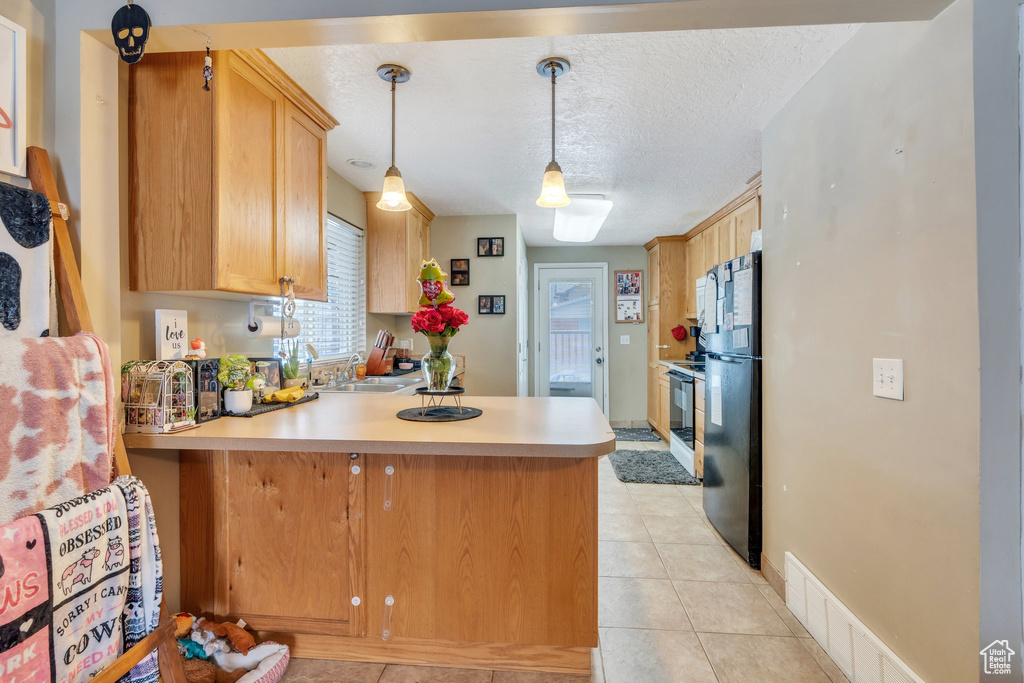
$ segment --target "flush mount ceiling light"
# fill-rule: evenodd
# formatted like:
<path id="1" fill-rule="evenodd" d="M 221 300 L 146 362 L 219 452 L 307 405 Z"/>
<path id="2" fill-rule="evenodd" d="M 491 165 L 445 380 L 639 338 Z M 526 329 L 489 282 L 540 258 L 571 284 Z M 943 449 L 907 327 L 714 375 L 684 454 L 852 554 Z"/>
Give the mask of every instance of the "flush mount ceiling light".
<path id="1" fill-rule="evenodd" d="M 580 243 L 593 241 L 601 228 L 613 206 L 612 201 L 604 199 L 602 195 L 572 195 L 570 205 L 556 208 L 554 222 L 553 237 L 558 241 Z"/>
<path id="2" fill-rule="evenodd" d="M 412 207 L 406 196 L 404 184 L 401 174 L 395 165 L 395 100 L 396 84 L 408 81 L 411 76 L 409 70 L 402 66 L 394 64 L 385 64 L 378 67 L 377 72 L 380 78 L 391 83 L 392 109 L 391 144 L 392 153 L 390 166 L 385 175 L 381 198 L 376 206 L 382 210 L 391 211 L 406 211 L 411 209 Z"/>
<path id="3" fill-rule="evenodd" d="M 565 190 L 564 180 L 561 168 L 555 159 L 555 98 L 556 78 L 568 72 L 570 68 L 568 60 L 558 57 L 553 57 L 542 60 L 537 66 L 537 71 L 541 76 L 550 77 L 551 85 L 551 136 L 552 158 L 545 170 L 541 193 L 536 202 L 538 206 L 549 208 L 555 208 L 567 206 L 571 201 Z"/>
<path id="4" fill-rule="evenodd" d="M 346 163 L 355 168 L 363 170 L 371 169 L 375 168 L 375 164 L 373 162 L 363 159 L 356 158 L 352 158 L 347 160 L 346 159 Z"/>

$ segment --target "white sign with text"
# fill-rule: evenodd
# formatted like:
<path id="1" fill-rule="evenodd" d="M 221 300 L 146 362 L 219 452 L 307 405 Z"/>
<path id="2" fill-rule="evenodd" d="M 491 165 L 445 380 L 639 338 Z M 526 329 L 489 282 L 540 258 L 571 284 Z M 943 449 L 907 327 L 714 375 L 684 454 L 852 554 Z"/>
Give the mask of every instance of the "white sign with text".
<path id="1" fill-rule="evenodd" d="M 182 359 L 186 356 L 189 342 L 187 332 L 187 310 L 155 309 L 156 360 Z"/>

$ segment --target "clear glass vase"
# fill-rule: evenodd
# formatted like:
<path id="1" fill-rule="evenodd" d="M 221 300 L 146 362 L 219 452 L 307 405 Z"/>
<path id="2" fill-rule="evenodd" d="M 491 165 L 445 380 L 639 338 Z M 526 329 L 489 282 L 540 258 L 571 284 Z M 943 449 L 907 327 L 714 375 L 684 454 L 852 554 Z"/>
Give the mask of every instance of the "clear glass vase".
<path id="1" fill-rule="evenodd" d="M 455 374 L 455 359 L 447 350 L 451 338 L 443 335 L 427 335 L 431 351 L 422 357 L 421 366 L 429 391 L 448 391 Z"/>

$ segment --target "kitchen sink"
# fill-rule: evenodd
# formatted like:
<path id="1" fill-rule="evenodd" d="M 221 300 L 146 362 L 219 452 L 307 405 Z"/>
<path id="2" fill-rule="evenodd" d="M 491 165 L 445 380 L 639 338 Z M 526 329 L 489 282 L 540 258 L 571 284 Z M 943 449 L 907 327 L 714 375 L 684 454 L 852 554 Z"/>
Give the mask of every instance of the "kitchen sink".
<path id="1" fill-rule="evenodd" d="M 383 384 L 373 384 L 351 383 L 327 388 L 319 388 L 315 391 L 325 392 L 366 393 L 394 393 L 400 391 L 405 388 L 405 385 Z"/>

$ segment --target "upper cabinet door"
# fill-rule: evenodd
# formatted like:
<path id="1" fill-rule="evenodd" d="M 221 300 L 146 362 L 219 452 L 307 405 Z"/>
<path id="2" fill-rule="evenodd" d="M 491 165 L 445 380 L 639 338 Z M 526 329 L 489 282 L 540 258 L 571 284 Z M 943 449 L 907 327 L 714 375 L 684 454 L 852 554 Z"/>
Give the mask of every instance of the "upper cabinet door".
<path id="1" fill-rule="evenodd" d="M 215 82 L 217 86 L 217 208 L 219 228 L 217 238 L 217 288 L 230 291 L 276 295 L 280 293 L 278 281 L 283 244 L 277 230 L 283 225 L 283 207 L 280 199 L 283 195 L 283 125 L 285 98 L 269 81 L 233 53 L 214 61 L 221 64 Z"/>
<path id="2" fill-rule="evenodd" d="M 718 258 L 718 249 L 719 239 L 718 230 L 719 224 L 716 223 L 702 232 L 703 256 L 703 263 L 701 273 L 705 274 L 712 268 L 719 263 Z"/>
<path id="3" fill-rule="evenodd" d="M 326 201 L 325 182 L 327 170 L 326 155 L 326 132 L 308 116 L 290 102 L 285 102 L 285 175 L 285 218 L 283 234 L 283 255 L 281 273 L 284 277 L 295 278 L 294 291 L 298 298 L 326 301 L 326 262 L 325 207 Z"/>
<path id="4" fill-rule="evenodd" d="M 750 239 L 751 233 L 760 229 L 759 218 L 759 199 L 755 197 L 738 209 L 734 214 L 736 250 L 737 255 L 742 255 L 750 252 Z"/>
<path id="5" fill-rule="evenodd" d="M 734 227 L 734 218 L 732 214 L 721 220 L 713 229 L 718 233 L 718 254 L 714 264 L 723 263 L 731 260 L 736 257 Z"/>
<path id="6" fill-rule="evenodd" d="M 655 304 L 659 303 L 661 286 L 660 277 L 660 244 L 655 244 L 648 252 L 648 290 L 649 304 Z"/>
<path id="7" fill-rule="evenodd" d="M 703 267 L 703 233 L 700 233 L 686 242 L 685 251 L 686 272 L 687 281 L 686 285 L 688 294 L 686 298 L 686 317 L 690 319 L 697 319 L 697 313 L 696 280 L 704 276 Z"/>
<path id="8" fill-rule="evenodd" d="M 430 225 L 426 218 L 413 208 L 405 213 L 408 219 L 407 242 L 407 257 L 408 261 L 407 273 L 411 274 L 420 272 L 422 261 L 430 259 Z M 419 298 L 421 294 L 420 283 L 414 278 L 406 278 L 405 284 L 408 294 L 407 306 L 406 311 L 413 313 L 419 310 Z"/>

